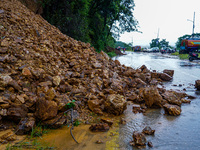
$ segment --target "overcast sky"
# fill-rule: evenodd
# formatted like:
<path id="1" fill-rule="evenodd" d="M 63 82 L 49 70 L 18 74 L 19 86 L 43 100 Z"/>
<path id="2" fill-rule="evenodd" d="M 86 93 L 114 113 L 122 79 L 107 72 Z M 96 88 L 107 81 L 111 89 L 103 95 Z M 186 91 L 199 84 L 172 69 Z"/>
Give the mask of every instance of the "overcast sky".
<path id="1" fill-rule="evenodd" d="M 174 46 L 177 41 L 178 37 L 182 36 L 186 34 L 192 34 L 192 32 L 193 22 L 192 24 L 194 12 L 195 12 L 195 33 L 200 33 L 200 0 L 134 0 L 135 5 L 135 9 L 133 13 L 135 17 L 136 21 L 137 19 L 139 23 L 139 27 L 138 29 L 144 33 L 138 33 L 134 32 L 122 34 L 119 40 L 124 42 L 127 43 L 132 43 L 133 40 L 133 46 L 137 45 L 148 46 L 152 39 L 153 39 L 157 38 L 158 32 L 159 29 L 159 36 L 160 40 L 164 39 L 168 40 L 170 45 Z M 188 19 L 192 21 L 187 21 Z"/>

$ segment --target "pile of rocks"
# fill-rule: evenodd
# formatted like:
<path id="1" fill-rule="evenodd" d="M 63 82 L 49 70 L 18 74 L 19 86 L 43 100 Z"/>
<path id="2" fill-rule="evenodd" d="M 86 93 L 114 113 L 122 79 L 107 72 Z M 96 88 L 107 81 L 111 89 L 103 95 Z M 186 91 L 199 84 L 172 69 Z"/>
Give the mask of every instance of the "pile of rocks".
<path id="1" fill-rule="evenodd" d="M 183 93 L 178 93 L 174 91 L 168 91 L 163 88 L 158 88 L 157 85 L 164 80 L 171 80 L 174 72 L 166 69 L 163 73 L 152 72 L 143 66 L 136 70 L 132 68 L 121 65 L 119 61 L 110 59 L 105 52 L 96 53 L 94 48 L 90 46 L 90 44 L 77 41 L 63 34 L 55 27 L 51 25 L 40 16 L 35 14 L 28 9 L 17 0 L 1 0 L 0 7 L 0 99 L 0 117 L 1 121 L 10 120 L 20 124 L 20 128 L 27 133 L 34 126 L 37 121 L 47 125 L 55 124 L 60 125 L 64 124 L 68 120 L 68 116 L 63 116 L 63 112 L 66 110 L 65 105 L 75 100 L 75 109 L 80 118 L 84 119 L 88 119 L 88 115 L 84 115 L 83 111 L 92 111 L 97 114 L 101 115 L 106 112 L 116 115 L 121 115 L 126 108 L 127 100 L 140 104 L 142 109 L 154 107 L 164 107 L 167 112 L 172 115 L 179 115 L 181 111 L 180 107 L 183 102 L 188 102 L 182 98 L 188 96 Z"/>

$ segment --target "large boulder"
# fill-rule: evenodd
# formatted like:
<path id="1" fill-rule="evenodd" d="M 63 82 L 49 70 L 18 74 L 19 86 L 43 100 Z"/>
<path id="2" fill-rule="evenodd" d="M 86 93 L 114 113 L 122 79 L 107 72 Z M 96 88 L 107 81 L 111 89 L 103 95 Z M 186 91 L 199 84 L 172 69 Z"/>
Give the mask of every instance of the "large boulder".
<path id="1" fill-rule="evenodd" d="M 111 94 L 110 96 L 109 94 L 106 100 L 104 106 L 105 104 L 105 110 L 110 113 L 115 115 L 119 115 L 122 114 L 127 107 L 127 102 L 124 96 L 123 95 L 115 94 Z"/>
<path id="2" fill-rule="evenodd" d="M 165 113 L 173 116 L 177 116 L 181 114 L 181 110 L 180 106 L 170 104 L 166 103 L 163 107 L 165 111 Z"/>
<path id="3" fill-rule="evenodd" d="M 57 103 L 53 101 L 46 100 L 43 98 L 39 98 L 41 99 L 38 99 L 36 103 L 36 107 L 35 116 L 39 119 L 43 121 L 44 120 L 46 120 L 51 119 L 57 115 L 58 109 Z"/>
<path id="4" fill-rule="evenodd" d="M 180 106 L 181 106 L 182 102 L 181 98 L 183 97 L 181 97 L 176 94 L 174 93 L 176 92 L 170 91 L 165 91 L 165 93 L 161 94 L 165 100 L 167 100 L 168 103 L 173 104 Z"/>
<path id="5" fill-rule="evenodd" d="M 152 86 L 151 87 L 147 87 L 143 89 L 141 94 L 140 97 L 144 100 L 147 107 L 150 108 L 154 105 L 155 106 L 161 107 L 162 105 L 163 98 L 162 97 L 159 93 L 158 89 L 156 88 L 158 87 Z"/>

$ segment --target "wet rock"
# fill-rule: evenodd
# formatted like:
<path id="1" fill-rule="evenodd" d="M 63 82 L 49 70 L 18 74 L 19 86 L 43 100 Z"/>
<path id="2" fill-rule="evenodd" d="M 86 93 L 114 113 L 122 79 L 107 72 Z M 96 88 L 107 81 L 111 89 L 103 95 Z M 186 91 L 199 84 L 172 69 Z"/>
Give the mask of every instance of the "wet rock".
<path id="1" fill-rule="evenodd" d="M 155 131 L 156 130 L 152 130 L 150 126 L 146 126 L 142 131 L 142 133 L 149 135 L 154 135 Z"/>
<path id="2" fill-rule="evenodd" d="M 165 111 L 165 113 L 173 116 L 177 116 L 181 114 L 181 108 L 179 106 L 170 104 L 166 104 L 164 105 L 163 106 L 163 107 Z"/>
<path id="3" fill-rule="evenodd" d="M 181 106 L 182 102 L 181 99 L 182 98 L 177 96 L 179 95 L 177 95 L 172 91 L 165 91 L 165 93 L 161 94 L 164 99 L 168 101 L 168 103 L 177 105 Z"/>
<path id="4" fill-rule="evenodd" d="M 191 103 L 191 100 L 185 99 L 183 98 L 181 99 L 182 103 Z"/>
<path id="5" fill-rule="evenodd" d="M 174 73 L 174 70 L 170 70 L 166 69 L 162 71 L 164 72 L 162 73 L 165 73 L 172 77 L 173 77 Z"/>
<path id="6" fill-rule="evenodd" d="M 200 80 L 196 80 L 195 83 L 195 88 L 198 90 L 200 90 Z"/>
<path id="7" fill-rule="evenodd" d="M 163 73 L 151 72 L 151 77 L 154 78 L 158 79 L 159 78 L 164 81 L 169 81 L 173 79 L 172 76 L 168 75 L 167 73 Z"/>
<path id="8" fill-rule="evenodd" d="M 117 94 L 111 94 L 110 96 L 109 94 L 106 100 L 104 106 L 105 104 L 105 110 L 110 113 L 116 115 L 118 115 L 122 114 L 127 107 L 127 103 L 125 98 L 124 97 L 124 96 Z"/>
<path id="9" fill-rule="evenodd" d="M 153 105 L 161 107 L 162 105 L 161 106 L 163 99 L 161 95 L 160 96 L 158 89 L 154 86 L 150 86 L 152 87 L 149 87 L 142 89 L 140 97 L 141 98 L 144 100 L 147 107 L 151 108 Z"/>
<path id="10" fill-rule="evenodd" d="M 93 132 L 107 132 L 109 129 L 109 125 L 106 123 L 98 123 L 100 124 L 95 124 L 90 126 L 89 129 Z"/>
<path id="11" fill-rule="evenodd" d="M 133 141 L 132 142 L 133 146 L 137 146 L 135 147 L 142 146 L 146 146 L 146 138 L 144 134 L 140 132 L 136 131 L 135 132 L 134 130 L 133 134 L 132 138 L 133 136 Z"/>
<path id="12" fill-rule="evenodd" d="M 166 73 L 160 73 L 160 79 L 162 79 L 164 81 L 169 81 L 173 79 L 172 76 L 171 76 Z"/>
<path id="13" fill-rule="evenodd" d="M 39 99 L 38 99 L 36 103 L 36 107 L 35 116 L 39 119 L 43 121 L 44 120 L 51 119 L 57 115 L 58 109 L 57 103 L 53 101 L 46 100 L 42 98 L 41 98 Z"/>

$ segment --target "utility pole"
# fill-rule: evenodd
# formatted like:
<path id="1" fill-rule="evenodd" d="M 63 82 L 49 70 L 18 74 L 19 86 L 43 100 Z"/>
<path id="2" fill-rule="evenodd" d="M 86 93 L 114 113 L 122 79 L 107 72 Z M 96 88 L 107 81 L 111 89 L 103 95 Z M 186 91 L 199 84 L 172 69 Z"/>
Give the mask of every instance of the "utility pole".
<path id="1" fill-rule="evenodd" d="M 159 31 L 160 29 L 158 27 L 157 39 L 159 38 Z"/>
<path id="2" fill-rule="evenodd" d="M 186 20 L 192 22 L 193 23 L 192 34 L 192 38 L 194 34 L 195 22 L 195 13 L 194 11 L 193 21 L 188 19 Z"/>

